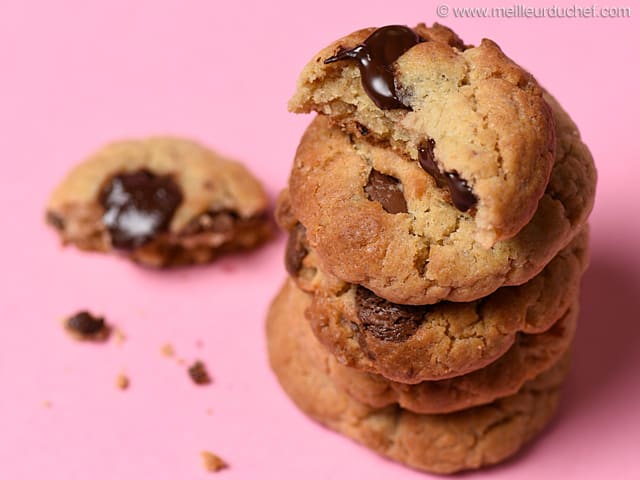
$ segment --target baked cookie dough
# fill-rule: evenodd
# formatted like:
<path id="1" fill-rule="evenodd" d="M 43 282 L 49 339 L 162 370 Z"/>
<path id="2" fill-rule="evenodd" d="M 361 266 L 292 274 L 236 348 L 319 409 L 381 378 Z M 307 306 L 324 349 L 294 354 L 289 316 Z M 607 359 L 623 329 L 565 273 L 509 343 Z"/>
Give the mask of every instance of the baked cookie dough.
<path id="1" fill-rule="evenodd" d="M 582 228 L 591 210 L 595 195 L 596 173 L 591 155 L 582 141 L 574 123 L 551 96 L 546 96 L 555 117 L 556 139 L 556 157 L 549 183 L 532 219 L 515 237 L 498 242 L 488 250 L 474 238 L 475 220 L 468 212 L 464 213 L 453 207 L 432 176 L 425 175 L 418 163 L 387 148 L 383 148 L 332 127 L 326 116 L 319 116 L 311 124 L 299 145 L 289 183 L 290 206 L 278 212 L 289 212 L 304 225 L 310 246 L 314 248 L 322 268 L 344 281 L 362 285 L 386 300 L 401 304 L 424 305 L 446 300 L 464 302 L 484 297 L 502 286 L 522 284 L 536 275 Z M 291 224 L 289 220 L 279 219 L 280 223 Z"/>
<path id="2" fill-rule="evenodd" d="M 267 215 L 268 199 L 259 181 L 240 163 L 223 158 L 200 144 L 180 138 L 157 137 L 141 140 L 122 141 L 110 144 L 73 169 L 51 195 L 46 208 L 47 222 L 56 228 L 65 244 L 73 244 L 82 249 L 106 252 L 117 250 L 139 263 L 159 267 L 209 262 L 222 253 L 256 247 L 270 237 L 272 228 Z"/>
<path id="3" fill-rule="evenodd" d="M 320 366 L 336 385 L 358 401 L 375 408 L 381 408 L 396 404 L 415 413 L 448 413 L 489 403 L 497 399 L 517 393 L 524 384 L 550 368 L 568 351 L 574 337 L 579 309 L 577 298 L 563 316 L 546 331 L 538 334 L 518 334 L 514 343 L 508 351 L 488 366 L 461 376 L 437 381 L 426 381 L 411 385 L 392 381 L 382 376 L 342 365 L 332 354 Z M 312 297 L 289 282 L 279 298 L 287 308 L 292 321 L 305 321 L 305 311 L 310 306 Z"/>
<path id="4" fill-rule="evenodd" d="M 314 337 L 306 322 L 290 313 L 296 309 L 295 298 L 289 294 L 296 288 L 289 279 L 288 284 L 274 300 L 267 318 L 267 342 L 271 365 L 282 387 L 301 410 L 319 422 L 387 457 L 417 469 L 443 474 L 495 464 L 513 455 L 548 423 L 556 410 L 560 394 L 560 387 L 568 369 L 568 357 L 564 357 L 560 362 L 534 380 L 527 383 L 516 394 L 497 400 L 491 404 L 453 413 L 432 415 L 412 413 L 397 406 L 375 409 L 355 400 L 336 386 L 321 368 L 330 356 Z"/>
<path id="5" fill-rule="evenodd" d="M 578 295 L 581 277 L 588 264 L 588 231 L 586 227 L 575 239 L 550 262 L 540 274 L 525 284 L 512 287 L 503 287 L 487 297 L 471 302 L 441 302 L 437 304 L 421 306 L 410 306 L 391 303 L 379 297 L 364 287 L 339 281 L 313 264 L 313 252 L 302 261 L 301 274 L 293 277 L 302 288 L 313 293 L 313 298 L 306 314 L 316 338 L 344 365 L 380 375 L 395 382 L 415 384 L 428 380 L 440 380 L 460 376 L 487 366 L 506 353 L 516 343 L 521 334 L 539 334 L 546 331 L 567 313 Z"/>
<path id="6" fill-rule="evenodd" d="M 317 111 L 358 139 L 358 146 L 364 141 L 391 148 L 413 164 L 412 173 L 425 183 L 427 177 L 436 178 L 443 188 L 442 201 L 468 213 L 469 232 L 480 245 L 487 248 L 499 241 L 513 237 L 530 221 L 545 190 L 555 157 L 553 118 L 539 85 L 532 76 L 506 56 L 495 42 L 485 39 L 476 47 L 467 45 L 450 29 L 436 23 L 430 27 L 420 24 L 413 29 L 397 25 L 359 30 L 334 42 L 314 56 L 301 73 L 297 90 L 289 104 L 290 110 L 297 112 Z M 416 213 L 415 205 L 408 205 L 410 213 Z M 381 173 L 394 176 L 390 169 Z"/>

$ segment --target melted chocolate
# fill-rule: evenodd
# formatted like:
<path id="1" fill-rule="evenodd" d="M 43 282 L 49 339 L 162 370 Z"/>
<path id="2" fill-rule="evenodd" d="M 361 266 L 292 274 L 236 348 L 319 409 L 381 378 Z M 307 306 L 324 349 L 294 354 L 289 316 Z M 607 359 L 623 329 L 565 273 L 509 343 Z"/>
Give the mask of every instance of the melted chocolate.
<path id="1" fill-rule="evenodd" d="M 112 245 L 116 248 L 130 250 L 141 246 L 152 240 L 157 234 L 167 231 L 172 218 L 182 199 L 182 194 L 179 187 L 170 176 L 161 176 L 155 175 L 147 170 L 141 170 L 136 172 L 117 175 L 103 188 L 99 200 L 105 211 L 102 219 L 110 234 Z"/>
<path id="2" fill-rule="evenodd" d="M 424 320 L 428 308 L 395 304 L 381 298 L 363 287 L 358 286 L 355 295 L 357 314 L 363 328 L 379 340 L 395 342 L 405 341 L 415 333 Z"/>
<path id="3" fill-rule="evenodd" d="M 334 55 L 326 59 L 323 63 L 327 64 L 342 60 L 353 59 L 357 61 L 361 76 L 363 88 L 372 101 L 381 109 L 385 110 L 394 109 L 411 109 L 407 105 L 403 104 L 399 97 L 396 86 L 393 69 L 393 63 L 403 54 L 421 41 L 418 35 L 411 29 L 405 26 L 392 25 L 377 29 L 361 44 L 349 50 L 341 49 Z"/>
<path id="4" fill-rule="evenodd" d="M 435 161 L 434 151 L 435 143 L 433 139 L 429 139 L 419 147 L 418 151 L 420 164 L 425 171 L 434 177 L 439 185 L 446 184 L 451 195 L 452 201 L 455 207 L 459 210 L 465 212 L 477 204 L 477 199 L 467 182 L 459 176 L 459 174 L 455 171 L 441 173 Z"/>
<path id="5" fill-rule="evenodd" d="M 306 229 L 301 223 L 297 223 L 290 233 L 289 236 L 285 252 L 285 266 L 288 273 L 292 276 L 297 276 L 301 268 L 304 259 L 308 253 L 308 246 L 306 238 Z"/>
<path id="6" fill-rule="evenodd" d="M 407 206 L 401 186 L 401 182 L 397 179 L 391 176 L 383 174 L 376 170 L 372 169 L 367 184 L 364 188 L 370 200 L 379 202 L 385 211 L 392 214 L 399 213 L 407 213 Z"/>

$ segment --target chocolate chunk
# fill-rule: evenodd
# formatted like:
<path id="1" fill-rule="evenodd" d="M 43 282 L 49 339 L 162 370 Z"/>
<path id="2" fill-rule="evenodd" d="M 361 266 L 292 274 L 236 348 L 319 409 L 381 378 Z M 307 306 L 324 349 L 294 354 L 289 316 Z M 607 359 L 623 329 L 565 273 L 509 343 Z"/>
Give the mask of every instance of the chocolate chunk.
<path id="1" fill-rule="evenodd" d="M 435 160 L 434 150 L 435 144 L 434 139 L 429 139 L 418 147 L 419 162 L 423 169 L 435 178 L 438 185 L 442 185 L 446 184 L 451 195 L 452 201 L 455 207 L 459 210 L 465 212 L 477 204 L 477 198 L 473 193 L 471 188 L 465 180 L 461 178 L 456 171 L 444 172 L 444 174 L 440 171 Z"/>
<path id="2" fill-rule="evenodd" d="M 401 181 L 391 176 L 383 174 L 372 168 L 367 184 L 364 189 L 370 200 L 379 202 L 385 211 L 392 214 L 399 213 L 407 213 L 407 205 L 403 194 Z"/>
<path id="3" fill-rule="evenodd" d="M 428 139 L 427 141 L 420 145 L 418 149 L 419 157 L 419 162 L 423 169 L 432 176 L 437 179 L 442 176 L 436 163 L 435 162 L 434 147 L 435 149 L 435 141 L 432 139 Z"/>
<path id="4" fill-rule="evenodd" d="M 110 234 L 112 243 L 115 248 L 130 250 L 137 248 L 151 241 L 157 234 L 167 231 L 172 218 L 176 210 L 182 201 L 182 194 L 179 187 L 169 175 L 162 176 L 153 174 L 147 170 L 141 170 L 133 173 L 125 173 L 115 176 L 105 185 L 100 194 L 99 200 L 105 211 L 102 219 Z"/>
<path id="5" fill-rule="evenodd" d="M 188 370 L 188 373 L 193 382 L 199 385 L 211 384 L 211 379 L 208 373 L 204 364 L 200 361 L 196 361 Z"/>
<path id="6" fill-rule="evenodd" d="M 392 303 L 381 298 L 363 287 L 358 286 L 355 294 L 357 314 L 363 328 L 379 340 L 397 342 L 405 341 L 413 335 L 424 320 L 428 307 L 409 306 Z"/>
<path id="7" fill-rule="evenodd" d="M 477 199 L 467 182 L 459 176 L 459 174 L 455 171 L 445 173 L 447 180 L 453 203 L 459 211 L 465 212 L 477 204 Z"/>
<path id="8" fill-rule="evenodd" d="M 106 340 L 110 333 L 110 328 L 105 322 L 104 318 L 93 316 L 89 311 L 81 311 L 66 319 L 65 327 L 70 334 L 81 340 Z"/>
<path id="9" fill-rule="evenodd" d="M 290 232 L 285 252 L 285 266 L 288 273 L 292 276 L 297 276 L 297 275 L 302 267 L 302 263 L 308 252 L 308 244 L 306 238 L 306 229 L 301 223 L 297 223 L 294 228 Z"/>
<path id="10" fill-rule="evenodd" d="M 334 55 L 326 59 L 323 63 L 327 64 L 342 60 L 351 59 L 358 61 L 358 65 L 364 90 L 371 99 L 382 110 L 397 109 L 411 109 L 407 105 L 403 104 L 399 97 L 394 79 L 393 63 L 408 50 L 420 42 L 418 35 L 411 29 L 405 26 L 392 25 L 379 28 L 375 31 L 361 44 L 349 50 L 341 49 Z"/>

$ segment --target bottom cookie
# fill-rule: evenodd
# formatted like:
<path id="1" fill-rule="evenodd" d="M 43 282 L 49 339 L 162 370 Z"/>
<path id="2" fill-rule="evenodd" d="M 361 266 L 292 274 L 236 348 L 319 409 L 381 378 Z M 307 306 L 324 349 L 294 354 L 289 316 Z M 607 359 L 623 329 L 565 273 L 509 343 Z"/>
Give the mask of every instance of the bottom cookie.
<path id="1" fill-rule="evenodd" d="M 487 405 L 449 414 L 414 414 L 395 405 L 378 410 L 362 404 L 339 389 L 324 372 L 320 365 L 330 359 L 329 355 L 313 335 L 307 322 L 296 313 L 293 281 L 289 280 L 271 305 L 267 320 L 267 341 L 271 365 L 283 388 L 300 409 L 319 422 L 359 442 L 383 455 L 417 469 L 438 473 L 450 473 L 495 464 L 513 455 L 549 422 L 556 410 L 562 382 L 568 370 L 567 356 L 552 368 L 526 384 L 517 394 L 503 398 Z"/>

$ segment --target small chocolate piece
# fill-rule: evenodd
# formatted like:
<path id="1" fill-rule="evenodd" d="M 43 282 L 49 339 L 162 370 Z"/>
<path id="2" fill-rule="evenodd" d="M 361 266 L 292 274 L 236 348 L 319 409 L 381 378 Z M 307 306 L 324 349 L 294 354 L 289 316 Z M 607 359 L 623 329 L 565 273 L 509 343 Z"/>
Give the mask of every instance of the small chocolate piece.
<path id="1" fill-rule="evenodd" d="M 182 201 L 182 194 L 179 187 L 169 175 L 160 176 L 143 169 L 132 173 L 124 173 L 113 177 L 103 188 L 100 194 L 99 200 L 105 211 L 102 219 L 110 234 L 112 245 L 116 248 L 130 250 L 137 248 L 151 241 L 157 234 L 167 231 L 172 218 L 176 210 Z"/>
<path id="2" fill-rule="evenodd" d="M 302 263 L 309 251 L 306 236 L 306 229 L 299 221 L 290 232 L 285 251 L 285 268 L 290 275 L 295 277 L 299 272 L 302 267 Z"/>
<path id="3" fill-rule="evenodd" d="M 467 182 L 459 176 L 459 175 L 455 170 L 450 172 L 445 172 L 445 174 L 453 202 L 457 209 L 463 212 L 468 210 L 477 204 L 477 199 Z"/>
<path id="4" fill-rule="evenodd" d="M 334 55 L 326 59 L 323 63 L 327 64 L 342 60 L 351 59 L 357 60 L 363 87 L 366 93 L 379 108 L 384 110 L 395 109 L 411 109 L 407 105 L 403 104 L 399 97 L 396 86 L 393 69 L 393 63 L 403 54 L 421 41 L 418 35 L 411 29 L 405 26 L 393 25 L 378 28 L 361 44 L 349 50 L 341 49 Z"/>
<path id="5" fill-rule="evenodd" d="M 96 317 L 87 311 L 80 311 L 67 319 L 65 323 L 65 327 L 69 333 L 78 339 L 83 340 L 103 341 L 108 338 L 111 330 L 102 317 Z"/>
<path id="6" fill-rule="evenodd" d="M 435 143 L 433 139 L 428 139 L 426 142 L 419 146 L 418 150 L 419 162 L 423 169 L 435 178 L 438 185 L 442 185 L 446 184 L 451 195 L 452 201 L 455 207 L 460 211 L 465 212 L 477 204 L 477 198 L 472 191 L 466 180 L 462 179 L 456 171 L 444 172 L 444 174 L 440 171 L 435 161 L 434 149 Z"/>
<path id="7" fill-rule="evenodd" d="M 439 176 L 442 180 L 442 175 L 435 161 L 434 149 L 435 147 L 435 141 L 430 138 L 427 141 L 420 145 L 418 149 L 419 157 L 419 162 L 422 168 L 428 173 L 432 176 L 437 179 Z"/>
<path id="8" fill-rule="evenodd" d="M 379 202 L 385 211 L 392 214 L 399 213 L 407 213 L 407 204 L 402 189 L 402 185 L 400 181 L 392 176 L 386 175 L 372 168 L 367 184 L 364 189 L 370 200 Z"/>
<path id="9" fill-rule="evenodd" d="M 199 385 L 205 385 L 211 383 L 211 379 L 208 373 L 204 364 L 200 361 L 196 361 L 188 370 L 189 375 L 193 382 Z"/>
<path id="10" fill-rule="evenodd" d="M 377 296 L 372 292 L 363 287 L 358 286 L 355 294 L 357 314 L 363 328 L 379 340 L 394 342 L 405 341 L 414 334 L 424 320 L 429 307 L 399 305 L 387 301 Z"/>
<path id="11" fill-rule="evenodd" d="M 358 122 L 356 122 L 356 126 L 358 130 L 362 136 L 367 136 L 370 132 L 368 128 L 362 124 Z"/>

